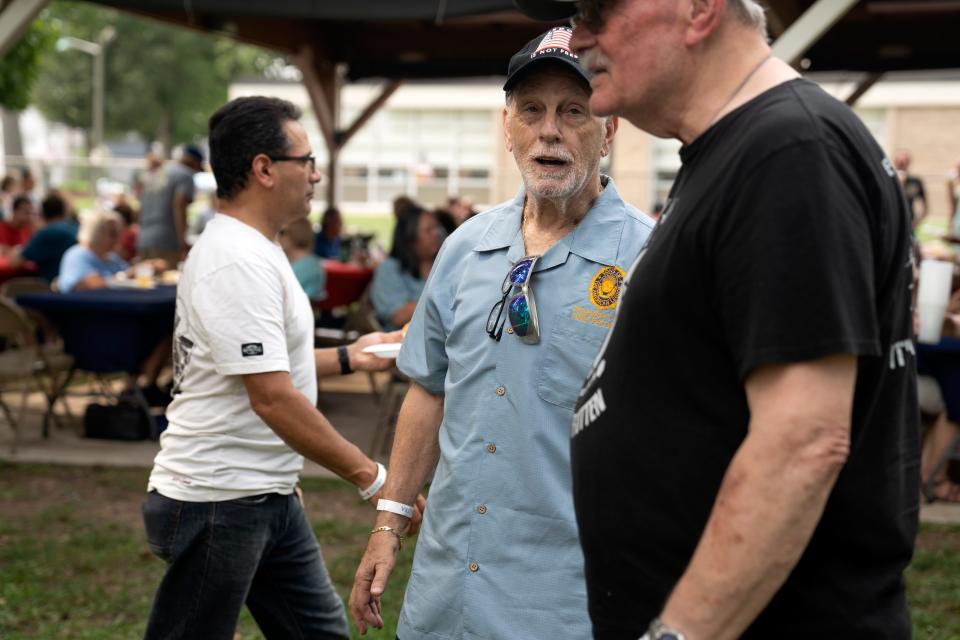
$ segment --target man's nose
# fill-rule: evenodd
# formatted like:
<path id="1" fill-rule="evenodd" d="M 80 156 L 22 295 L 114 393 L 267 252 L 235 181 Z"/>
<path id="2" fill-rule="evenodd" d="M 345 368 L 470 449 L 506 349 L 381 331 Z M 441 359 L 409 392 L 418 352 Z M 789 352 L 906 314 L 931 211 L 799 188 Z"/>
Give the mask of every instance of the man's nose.
<path id="1" fill-rule="evenodd" d="M 560 114 L 554 111 L 547 111 L 542 122 L 539 133 L 539 138 L 547 140 L 557 140 L 562 137 Z"/>

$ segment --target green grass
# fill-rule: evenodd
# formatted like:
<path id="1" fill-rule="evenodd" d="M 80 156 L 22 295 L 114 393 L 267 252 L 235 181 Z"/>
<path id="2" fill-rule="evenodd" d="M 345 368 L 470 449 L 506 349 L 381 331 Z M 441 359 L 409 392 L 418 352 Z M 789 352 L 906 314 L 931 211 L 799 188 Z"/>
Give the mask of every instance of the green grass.
<path id="1" fill-rule="evenodd" d="M 387 252 L 391 248 L 393 229 L 395 225 L 395 219 L 392 213 L 373 214 L 369 213 L 352 213 L 348 211 L 344 215 L 344 224 L 345 232 L 349 234 L 358 233 L 364 234 L 373 233 L 380 244 Z"/>
<path id="2" fill-rule="evenodd" d="M 0 639 L 13 640 L 32 638 L 124 639 L 142 637 L 154 592 L 163 574 L 164 564 L 149 552 L 139 519 L 139 506 L 145 496 L 146 470 L 90 469 L 33 465 L 14 466 L 0 462 Z M 341 596 L 346 600 L 374 513 L 357 498 L 355 490 L 343 482 L 307 480 L 303 485 L 311 521 L 323 549 L 328 569 Z M 385 629 L 367 633 L 367 638 L 392 640 L 412 557 L 413 543 L 402 550 L 396 571 L 383 598 Z M 244 608 L 237 630 L 239 639 L 263 638 L 248 611 Z M 316 507 L 334 500 L 341 508 L 340 518 L 333 520 Z"/>
<path id="3" fill-rule="evenodd" d="M 908 596 L 913 616 L 914 634 L 918 640 L 960 639 L 960 525 L 922 525 L 914 560 L 907 572 Z"/>
<path id="4" fill-rule="evenodd" d="M 142 470 L 0 464 L 0 638 L 11 640 L 34 638 L 123 639 L 141 637 L 155 590 L 165 566 L 147 550 L 139 514 L 148 471 Z M 922 525 L 913 565 L 907 571 L 908 592 L 917 640 L 960 639 L 960 525 Z M 374 516 L 350 486 L 338 481 L 306 480 L 303 484 L 308 511 L 333 580 L 342 597 L 346 598 Z M 366 635 L 374 639 L 394 638 L 396 621 L 409 572 L 414 544 L 405 545 L 383 601 L 386 628 Z M 246 609 L 238 625 L 239 639 L 263 638 Z"/>

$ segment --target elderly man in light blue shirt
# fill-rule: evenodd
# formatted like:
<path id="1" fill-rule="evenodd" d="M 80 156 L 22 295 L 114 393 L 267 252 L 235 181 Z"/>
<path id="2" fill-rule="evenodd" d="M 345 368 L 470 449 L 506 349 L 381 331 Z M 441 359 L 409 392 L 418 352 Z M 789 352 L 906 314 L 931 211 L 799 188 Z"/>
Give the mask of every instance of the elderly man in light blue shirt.
<path id="1" fill-rule="evenodd" d="M 582 639 L 591 637 L 582 562 L 571 494 L 569 433 L 578 391 L 611 326 L 624 285 L 624 270 L 633 262 L 652 228 L 652 221 L 620 198 L 612 180 L 599 173 L 600 158 L 608 153 L 618 121 L 594 117 L 589 113 L 590 77 L 569 49 L 570 30 L 561 26 L 536 38 L 510 60 L 503 120 L 505 139 L 519 166 L 524 185 L 515 199 L 467 221 L 447 240 L 436 261 L 406 337 L 397 365 L 414 382 L 401 410 L 384 498 L 350 597 L 351 614 L 364 634 L 368 625 L 381 627 L 380 600 L 408 522 L 403 513 L 437 465 L 397 632 L 399 640 L 478 639 Z"/>

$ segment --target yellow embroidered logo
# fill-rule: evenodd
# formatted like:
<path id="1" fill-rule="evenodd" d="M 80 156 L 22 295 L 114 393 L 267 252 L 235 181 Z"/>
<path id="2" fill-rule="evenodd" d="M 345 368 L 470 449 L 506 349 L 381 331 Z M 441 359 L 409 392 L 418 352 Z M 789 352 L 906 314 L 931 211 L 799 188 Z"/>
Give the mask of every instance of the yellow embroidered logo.
<path id="1" fill-rule="evenodd" d="M 593 278 L 590 287 L 590 299 L 593 305 L 598 308 L 607 310 L 616 308 L 625 275 L 624 271 L 616 266 L 602 267 Z"/>

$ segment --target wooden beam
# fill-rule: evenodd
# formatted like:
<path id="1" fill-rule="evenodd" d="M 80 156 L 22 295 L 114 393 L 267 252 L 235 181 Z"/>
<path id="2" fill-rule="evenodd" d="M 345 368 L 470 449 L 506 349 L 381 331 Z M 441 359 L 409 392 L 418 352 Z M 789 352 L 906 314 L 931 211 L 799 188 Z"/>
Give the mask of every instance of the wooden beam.
<path id="1" fill-rule="evenodd" d="M 852 108 L 863 95 L 886 74 L 883 72 L 871 72 L 865 76 L 855 88 L 853 92 L 846 98 L 845 103 Z"/>
<path id="2" fill-rule="evenodd" d="M 9 50 L 17 43 L 26 31 L 33 20 L 47 3 L 47 0 L 0 0 L 0 58 L 4 57 Z"/>
<path id="3" fill-rule="evenodd" d="M 337 141 L 338 146 L 341 150 L 349 141 L 390 98 L 403 83 L 399 80 L 394 80 L 385 84 L 378 97 L 371 102 L 346 130 L 338 132 Z"/>
<path id="4" fill-rule="evenodd" d="M 796 65 L 807 50 L 814 44 L 856 4 L 858 0 L 817 0 L 800 18 L 793 22 L 790 26 L 773 44 L 773 53 L 782 60 L 792 65 Z"/>
<path id="5" fill-rule="evenodd" d="M 328 150 L 332 150 L 336 145 L 336 125 L 334 108 L 324 87 L 324 83 L 315 61 L 312 48 L 308 45 L 304 45 L 294 57 L 295 62 L 301 72 L 302 81 L 310 99 L 316 117 L 320 126 Z"/>

